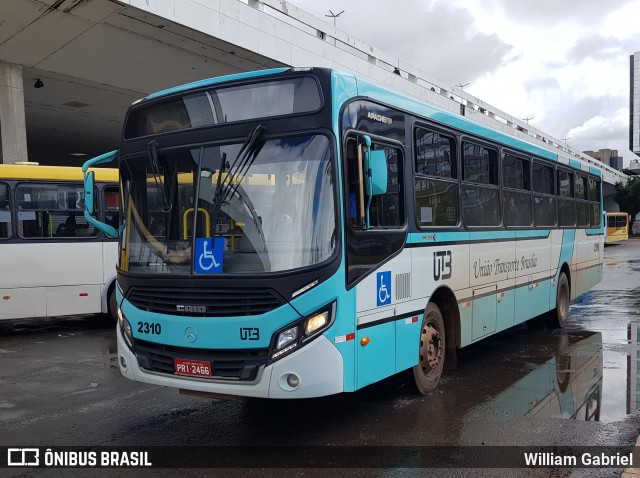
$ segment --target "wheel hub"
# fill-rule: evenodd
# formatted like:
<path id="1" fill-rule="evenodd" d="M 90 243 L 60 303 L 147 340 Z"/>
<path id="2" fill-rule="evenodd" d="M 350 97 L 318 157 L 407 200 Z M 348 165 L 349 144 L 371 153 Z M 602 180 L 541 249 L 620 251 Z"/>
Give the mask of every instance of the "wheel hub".
<path id="1" fill-rule="evenodd" d="M 423 336 L 424 340 L 423 345 L 423 354 L 421 359 L 425 365 L 432 369 L 437 367 L 442 359 L 443 353 L 441 345 L 441 336 L 437 329 L 431 324 L 427 324 L 423 332 Z"/>

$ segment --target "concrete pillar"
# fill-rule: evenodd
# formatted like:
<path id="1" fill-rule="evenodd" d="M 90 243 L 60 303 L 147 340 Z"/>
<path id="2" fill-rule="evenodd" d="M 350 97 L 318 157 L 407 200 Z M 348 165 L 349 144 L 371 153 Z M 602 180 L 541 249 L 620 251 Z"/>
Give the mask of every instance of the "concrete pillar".
<path id="1" fill-rule="evenodd" d="M 2 148 L 2 157 L 0 162 L 10 164 L 20 161 L 28 161 L 26 132 L 24 94 L 22 66 L 8 63 L 0 62 L 0 129 Z"/>

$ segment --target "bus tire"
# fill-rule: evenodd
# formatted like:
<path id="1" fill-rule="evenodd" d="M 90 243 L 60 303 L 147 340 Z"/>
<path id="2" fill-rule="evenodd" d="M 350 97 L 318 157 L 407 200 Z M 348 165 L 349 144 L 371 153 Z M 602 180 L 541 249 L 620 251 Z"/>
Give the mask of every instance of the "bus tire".
<path id="1" fill-rule="evenodd" d="M 117 303 L 115 285 L 110 289 L 108 294 L 107 301 L 107 313 L 105 314 L 108 321 L 114 324 L 118 321 L 117 314 Z"/>
<path id="2" fill-rule="evenodd" d="M 413 367 L 413 374 L 415 383 L 419 392 L 424 395 L 436 389 L 444 367 L 446 346 L 445 335 L 445 329 L 443 317 L 439 307 L 434 303 L 430 302 L 426 307 L 420 333 L 419 357 L 419 361 L 417 365 Z"/>
<path id="3" fill-rule="evenodd" d="M 556 295 L 556 307 L 548 314 L 548 325 L 553 328 L 563 328 L 566 324 L 569 312 L 570 294 L 569 283 L 565 273 L 561 271 L 558 281 Z"/>

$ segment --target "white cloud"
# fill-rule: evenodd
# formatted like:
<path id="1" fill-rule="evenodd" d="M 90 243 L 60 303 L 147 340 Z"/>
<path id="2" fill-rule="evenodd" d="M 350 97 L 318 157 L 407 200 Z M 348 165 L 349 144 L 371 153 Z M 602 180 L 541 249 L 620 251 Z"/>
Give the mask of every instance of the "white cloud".
<path id="1" fill-rule="evenodd" d="M 640 48 L 640 46 L 637 42 L 638 38 L 638 20 L 640 17 L 640 2 L 636 1 L 630 1 L 617 10 L 611 9 L 609 14 L 605 17 L 599 29 L 600 34 L 604 36 L 609 36 L 620 39 L 634 39 L 636 43 L 636 48 Z"/>
<path id="2" fill-rule="evenodd" d="M 608 116 L 595 116 L 590 118 L 580 125 L 575 127 L 568 131 L 567 135 L 570 139 L 569 142 L 573 147 L 578 147 L 583 150 L 596 150 L 602 148 L 602 144 L 609 144 L 611 149 L 626 149 L 626 145 L 613 146 L 618 142 L 620 137 L 628 134 L 629 112 L 628 108 L 621 108 L 614 113 Z"/>
<path id="3" fill-rule="evenodd" d="M 373 45 L 377 48 L 451 84 L 470 83 L 465 91 L 515 117 L 522 118 L 533 116 L 532 125 L 557 138 L 574 137 L 571 143 L 575 148 L 596 149 L 605 148 L 618 149 L 627 163 L 634 155 L 628 151 L 629 55 L 640 49 L 640 1 L 636 0 L 519 0 L 407 0 L 400 9 L 396 2 L 353 0 L 339 5 L 345 11 L 337 21 L 337 26 Z M 331 8 L 336 12 L 337 6 L 304 0 L 293 0 L 295 4 L 321 17 Z"/>

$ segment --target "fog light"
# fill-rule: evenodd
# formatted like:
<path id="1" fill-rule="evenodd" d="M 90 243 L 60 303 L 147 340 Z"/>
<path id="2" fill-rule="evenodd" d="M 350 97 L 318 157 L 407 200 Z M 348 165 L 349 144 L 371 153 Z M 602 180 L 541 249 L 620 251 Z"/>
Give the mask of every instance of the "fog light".
<path id="1" fill-rule="evenodd" d="M 295 388 L 297 388 L 300 383 L 299 377 L 297 375 L 293 374 L 289 374 L 287 377 L 287 383 L 290 387 Z"/>
<path id="2" fill-rule="evenodd" d="M 127 364 L 126 360 L 124 356 L 120 356 L 120 364 L 123 369 L 125 369 L 127 368 Z"/>
<path id="3" fill-rule="evenodd" d="M 293 372 L 285 372 L 280 375 L 277 380 L 277 383 L 280 388 L 281 389 L 286 392 L 293 392 L 299 388 L 301 381 L 300 376 Z"/>

